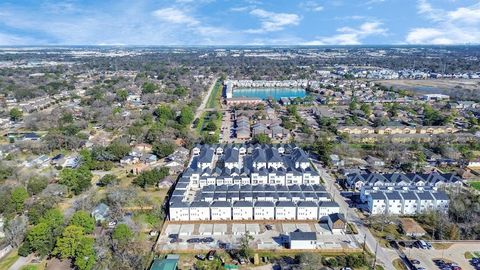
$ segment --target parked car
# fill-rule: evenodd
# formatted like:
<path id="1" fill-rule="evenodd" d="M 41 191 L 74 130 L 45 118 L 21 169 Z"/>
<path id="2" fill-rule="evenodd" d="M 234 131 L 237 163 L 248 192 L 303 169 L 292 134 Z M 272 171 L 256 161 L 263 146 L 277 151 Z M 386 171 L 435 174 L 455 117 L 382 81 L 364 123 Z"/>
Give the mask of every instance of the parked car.
<path id="1" fill-rule="evenodd" d="M 191 238 L 187 240 L 187 243 L 199 243 L 200 241 L 200 239 L 198 238 Z"/>
<path id="2" fill-rule="evenodd" d="M 214 259 L 216 254 L 216 250 L 210 250 L 207 254 L 207 256 L 206 256 L 209 261 L 215 260 Z"/>
<path id="3" fill-rule="evenodd" d="M 205 256 L 200 254 L 196 254 L 198 255 L 195 255 L 195 259 L 196 258 L 199 260 L 203 260 L 201 261 L 205 260 Z"/>
<path id="4" fill-rule="evenodd" d="M 413 263 L 411 264 L 420 264 L 420 261 L 416 260 L 417 259 L 415 259 L 409 260 Z"/>
<path id="5" fill-rule="evenodd" d="M 214 242 L 214 239 L 211 237 L 205 237 L 207 238 L 203 238 L 202 237 L 201 242 L 208 243 Z"/>

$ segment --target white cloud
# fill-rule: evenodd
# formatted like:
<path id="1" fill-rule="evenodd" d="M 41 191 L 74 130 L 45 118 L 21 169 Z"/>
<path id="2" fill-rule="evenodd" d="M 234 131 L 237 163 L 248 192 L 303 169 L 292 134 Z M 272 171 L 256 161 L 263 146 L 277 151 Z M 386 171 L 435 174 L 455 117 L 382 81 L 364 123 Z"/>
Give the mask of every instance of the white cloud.
<path id="1" fill-rule="evenodd" d="M 261 28 L 257 29 L 249 29 L 244 32 L 251 33 L 256 33 L 254 34 L 262 33 L 278 31 L 283 30 L 287 26 L 298 25 L 301 19 L 297 14 L 289 13 L 279 13 L 271 12 L 261 9 L 255 9 L 250 12 L 250 14 L 260 19 L 261 23 Z"/>
<path id="2" fill-rule="evenodd" d="M 9 34 L 0 32 L 0 45 L 8 46 L 19 45 L 32 45 L 41 44 L 44 42 L 27 37 L 23 37 L 18 35 Z"/>
<path id="3" fill-rule="evenodd" d="M 192 26 L 199 25 L 199 21 L 192 16 L 191 16 L 184 11 L 180 9 L 172 7 L 168 7 L 170 8 L 166 8 L 155 10 L 152 14 L 159 20 L 164 21 L 168 23 L 179 24 L 184 24 Z"/>
<path id="4" fill-rule="evenodd" d="M 300 7 L 305 9 L 309 11 L 315 12 L 319 12 L 324 10 L 324 7 L 318 3 L 314 1 L 305 1 L 307 2 L 302 2 L 300 5 Z"/>
<path id="5" fill-rule="evenodd" d="M 419 14 L 424 15 L 430 22 L 432 24 L 427 27 L 419 27 L 410 29 L 406 37 L 406 42 L 410 44 L 440 44 L 444 45 L 459 44 L 467 44 L 472 43 L 476 44 L 480 43 L 480 2 L 479 4 L 467 7 L 460 7 L 452 11 L 449 11 L 433 7 L 427 0 L 419 0 L 417 8 Z"/>
<path id="6" fill-rule="evenodd" d="M 320 37 L 315 40 L 303 43 L 306 45 L 358 45 L 362 44 L 362 39 L 374 35 L 384 35 L 387 33 L 387 29 L 382 27 L 382 23 L 376 21 L 374 22 L 366 22 L 362 24 L 357 28 L 347 27 L 343 27 L 336 30 L 340 33 L 336 35 L 325 37 Z"/>

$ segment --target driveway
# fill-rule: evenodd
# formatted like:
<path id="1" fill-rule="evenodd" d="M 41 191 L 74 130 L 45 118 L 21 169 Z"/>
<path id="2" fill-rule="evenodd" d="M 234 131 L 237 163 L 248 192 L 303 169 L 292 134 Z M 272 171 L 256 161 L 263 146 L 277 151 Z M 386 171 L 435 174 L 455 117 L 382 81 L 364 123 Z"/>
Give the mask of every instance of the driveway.
<path id="1" fill-rule="evenodd" d="M 359 243 L 363 243 L 365 240 L 367 248 L 373 253 L 377 252 L 377 262 L 381 262 L 386 270 L 395 270 L 395 269 L 392 263 L 393 259 L 398 258 L 397 252 L 387 249 L 380 246 L 370 231 L 363 223 L 363 222 L 352 208 L 350 208 L 341 195 L 335 184 L 335 179 L 316 161 L 312 159 L 312 162 L 316 168 L 319 173 L 321 178 L 325 181 L 325 186 L 327 190 L 333 198 L 335 202 L 339 203 L 340 208 L 340 212 L 344 214 L 347 221 L 353 223 L 357 226 L 359 234 L 355 236 Z"/>

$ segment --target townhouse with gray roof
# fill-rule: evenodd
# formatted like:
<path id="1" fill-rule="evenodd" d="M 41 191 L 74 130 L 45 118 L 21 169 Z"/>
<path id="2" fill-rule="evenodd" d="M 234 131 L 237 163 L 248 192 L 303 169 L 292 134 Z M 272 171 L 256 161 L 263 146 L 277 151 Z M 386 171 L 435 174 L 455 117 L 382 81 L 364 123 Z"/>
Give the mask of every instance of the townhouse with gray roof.
<path id="1" fill-rule="evenodd" d="M 193 148 L 189 166 L 180 177 L 171 195 L 169 211 L 170 220 L 179 221 L 220 220 L 296 220 L 318 219 L 339 211 L 339 205 L 333 202 L 330 196 L 320 182 L 320 177 L 318 173 L 312 166 L 306 152 L 294 144 L 263 145 L 259 144 L 220 144 L 216 145 L 198 145 Z"/>

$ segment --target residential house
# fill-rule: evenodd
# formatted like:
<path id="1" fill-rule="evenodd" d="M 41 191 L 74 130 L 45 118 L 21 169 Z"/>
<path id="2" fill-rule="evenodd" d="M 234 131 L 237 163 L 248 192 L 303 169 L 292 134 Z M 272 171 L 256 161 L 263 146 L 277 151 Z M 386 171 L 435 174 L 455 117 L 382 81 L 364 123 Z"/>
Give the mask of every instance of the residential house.
<path id="1" fill-rule="evenodd" d="M 295 231 L 289 233 L 289 245 L 290 249 L 316 249 L 317 247 L 317 236 L 315 232 L 309 232 Z"/>

